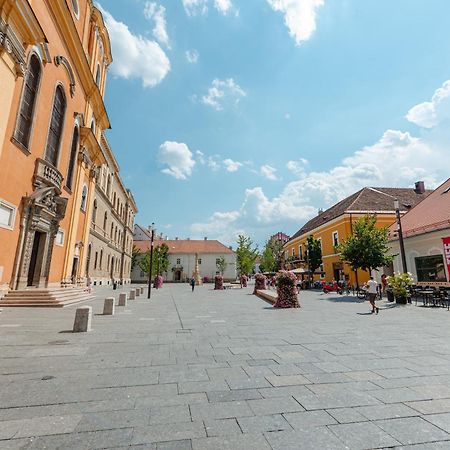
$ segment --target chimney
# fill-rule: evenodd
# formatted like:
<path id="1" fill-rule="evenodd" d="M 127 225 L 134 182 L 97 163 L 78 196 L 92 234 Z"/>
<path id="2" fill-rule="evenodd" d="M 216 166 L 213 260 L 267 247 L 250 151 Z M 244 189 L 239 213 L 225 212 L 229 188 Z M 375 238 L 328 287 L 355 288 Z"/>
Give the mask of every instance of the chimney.
<path id="1" fill-rule="evenodd" d="M 425 186 L 424 181 L 418 181 L 415 183 L 415 187 L 414 189 L 415 193 L 420 194 L 424 194 L 425 192 Z"/>
<path id="2" fill-rule="evenodd" d="M 187 237 L 186 240 L 190 241 L 190 237 Z"/>
<path id="3" fill-rule="evenodd" d="M 209 239 L 206 237 L 204 237 L 204 240 L 207 241 Z"/>
<path id="4" fill-rule="evenodd" d="M 178 237 L 175 237 L 176 242 L 178 239 Z"/>
<path id="5" fill-rule="evenodd" d="M 322 214 L 323 213 L 323 209 L 321 208 L 319 208 L 318 211 L 318 215 Z"/>

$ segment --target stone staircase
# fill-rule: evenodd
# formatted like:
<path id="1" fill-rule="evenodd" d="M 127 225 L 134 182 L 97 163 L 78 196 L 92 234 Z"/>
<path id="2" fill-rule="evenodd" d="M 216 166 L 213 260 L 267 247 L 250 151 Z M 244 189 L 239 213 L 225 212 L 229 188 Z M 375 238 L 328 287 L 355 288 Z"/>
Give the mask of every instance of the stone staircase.
<path id="1" fill-rule="evenodd" d="M 0 298 L 0 307 L 64 307 L 76 303 L 92 300 L 95 296 L 91 293 L 87 292 L 85 288 L 75 287 L 66 287 L 64 288 L 57 288 L 39 289 L 33 288 L 22 290 L 11 290 L 2 298 Z"/>

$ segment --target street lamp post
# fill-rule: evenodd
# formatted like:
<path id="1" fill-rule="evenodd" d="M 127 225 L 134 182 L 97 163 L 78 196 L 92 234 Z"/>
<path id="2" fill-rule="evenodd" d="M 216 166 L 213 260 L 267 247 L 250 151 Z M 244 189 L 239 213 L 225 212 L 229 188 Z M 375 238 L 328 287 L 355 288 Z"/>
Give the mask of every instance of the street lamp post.
<path id="1" fill-rule="evenodd" d="M 152 223 L 151 241 L 150 256 L 149 272 L 148 283 L 148 299 L 152 298 L 151 297 L 152 274 L 153 264 L 153 260 L 154 240 L 154 223 Z"/>
<path id="2" fill-rule="evenodd" d="M 397 228 L 399 240 L 400 249 L 402 264 L 402 268 L 404 273 L 407 273 L 407 268 L 405 252 L 403 236 L 401 223 L 401 219 L 399 201 L 398 199 L 395 199 L 394 203 L 394 207 L 396 212 Z"/>

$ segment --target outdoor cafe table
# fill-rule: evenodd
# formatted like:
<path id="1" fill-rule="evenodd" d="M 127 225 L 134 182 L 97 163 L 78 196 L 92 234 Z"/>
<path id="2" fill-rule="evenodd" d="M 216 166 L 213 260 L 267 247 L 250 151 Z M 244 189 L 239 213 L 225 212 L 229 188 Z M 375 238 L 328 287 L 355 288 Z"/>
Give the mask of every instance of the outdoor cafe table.
<path id="1" fill-rule="evenodd" d="M 421 294 L 423 299 L 423 305 L 426 306 L 430 303 L 429 302 L 430 297 L 432 298 L 435 291 L 432 289 L 420 289 L 416 290 L 417 295 L 418 294 Z M 416 306 L 417 304 L 417 296 L 416 298 Z"/>

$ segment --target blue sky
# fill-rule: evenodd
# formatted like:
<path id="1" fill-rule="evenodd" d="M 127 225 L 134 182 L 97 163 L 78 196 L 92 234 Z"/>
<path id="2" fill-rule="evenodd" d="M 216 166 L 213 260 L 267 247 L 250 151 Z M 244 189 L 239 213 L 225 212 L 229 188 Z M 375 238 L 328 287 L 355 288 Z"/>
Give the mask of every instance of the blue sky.
<path id="1" fill-rule="evenodd" d="M 409 186 L 421 178 L 431 187 L 449 177 L 443 161 L 450 159 L 450 71 L 450 2 L 446 0 L 144 0 L 102 0 L 100 4 L 110 32 L 114 61 L 109 72 L 106 101 L 113 129 L 107 134 L 119 162 L 125 184 L 133 190 L 139 209 L 138 222 L 144 225 L 155 222 L 158 230 L 172 237 L 209 237 L 233 244 L 237 233 L 247 233 L 260 243 L 277 230 L 293 233 L 310 217 L 363 186 Z"/>

